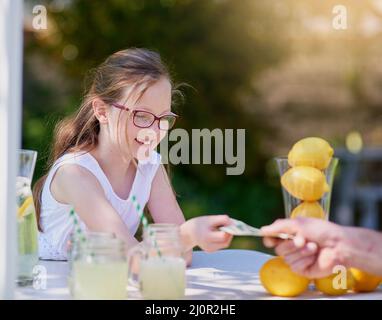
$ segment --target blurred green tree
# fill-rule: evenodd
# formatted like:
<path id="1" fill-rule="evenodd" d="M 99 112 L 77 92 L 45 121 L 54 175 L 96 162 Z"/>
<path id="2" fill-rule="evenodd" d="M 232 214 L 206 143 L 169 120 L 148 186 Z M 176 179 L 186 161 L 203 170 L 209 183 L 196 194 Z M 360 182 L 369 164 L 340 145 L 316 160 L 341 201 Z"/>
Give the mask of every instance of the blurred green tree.
<path id="1" fill-rule="evenodd" d="M 46 1 L 49 19 L 47 36 L 32 35 L 26 43 L 25 53 L 26 57 L 24 89 L 24 145 L 42 152 L 35 177 L 41 175 L 47 149 L 51 138 L 53 125 L 57 119 L 77 108 L 81 99 L 83 78 L 87 71 L 97 65 L 113 52 L 130 47 L 145 47 L 159 51 L 169 66 L 177 82 L 186 82 L 195 89 L 185 88 L 186 100 L 176 111 L 182 115 L 178 126 L 190 131 L 196 128 L 246 128 L 246 169 L 242 176 L 225 176 L 225 165 L 185 165 L 174 168 L 174 186 L 180 196 L 179 200 L 187 217 L 203 214 L 225 212 L 255 225 L 270 222 L 280 210 L 281 202 L 279 186 L 270 184 L 266 178 L 266 160 L 269 156 L 266 151 L 260 150 L 258 142 L 263 132 L 269 130 L 265 119 L 256 118 L 256 109 L 262 107 L 254 103 L 249 113 L 243 106 L 248 94 L 253 94 L 253 82 L 264 69 L 279 62 L 288 53 L 283 28 L 289 18 L 288 13 L 279 9 L 275 0 L 160 0 L 120 0 L 98 1 L 75 0 L 66 2 L 66 6 L 58 6 L 59 1 Z M 41 81 L 36 74 L 36 55 L 40 57 L 40 65 L 46 68 L 45 72 L 54 72 L 50 65 L 56 66 L 56 72 L 67 79 L 62 81 L 55 79 Z"/>

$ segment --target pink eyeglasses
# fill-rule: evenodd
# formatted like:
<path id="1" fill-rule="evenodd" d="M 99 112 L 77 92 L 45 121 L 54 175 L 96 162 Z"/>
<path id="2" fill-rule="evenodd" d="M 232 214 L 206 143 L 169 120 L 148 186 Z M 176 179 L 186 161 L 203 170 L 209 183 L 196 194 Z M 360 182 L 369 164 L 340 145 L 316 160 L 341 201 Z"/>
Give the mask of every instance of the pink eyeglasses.
<path id="1" fill-rule="evenodd" d="M 141 110 L 132 110 L 133 117 L 133 121 L 134 125 L 140 128 L 147 128 L 151 126 L 158 119 L 158 125 L 159 129 L 164 130 L 170 130 L 174 125 L 178 116 L 177 114 L 171 113 L 158 117 L 154 114 L 150 112 Z M 112 103 L 111 105 L 122 110 L 130 111 L 130 109 L 123 105 L 116 103 Z"/>

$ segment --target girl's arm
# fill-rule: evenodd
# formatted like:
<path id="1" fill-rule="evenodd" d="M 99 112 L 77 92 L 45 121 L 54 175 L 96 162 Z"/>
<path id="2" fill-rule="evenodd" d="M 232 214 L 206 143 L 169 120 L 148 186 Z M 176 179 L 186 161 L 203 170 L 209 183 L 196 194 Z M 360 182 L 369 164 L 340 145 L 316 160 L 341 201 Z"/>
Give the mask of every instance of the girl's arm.
<path id="1" fill-rule="evenodd" d="M 172 223 L 180 225 L 181 238 L 186 252 L 186 257 L 187 265 L 191 265 L 192 255 L 192 249 L 197 245 L 207 252 L 211 252 L 223 248 L 228 247 L 232 239 L 232 235 L 226 233 L 218 230 L 217 227 L 231 224 L 230 218 L 226 215 L 205 216 L 194 218 L 186 221 L 177 201 L 174 192 L 172 188 L 167 174 L 165 168 L 161 164 L 154 178 L 148 203 L 148 208 L 153 218 L 156 223 Z"/>
<path id="2" fill-rule="evenodd" d="M 95 176 L 87 170 L 74 164 L 64 165 L 58 169 L 53 179 L 50 187 L 52 194 L 57 201 L 66 204 L 71 204 L 76 212 L 89 230 L 97 232 L 109 232 L 114 233 L 116 237 L 124 241 L 128 249 L 139 243 L 130 232 L 123 221 L 107 199 L 101 186 Z"/>
<path id="3" fill-rule="evenodd" d="M 150 196 L 147 206 L 155 223 L 171 223 L 179 225 L 180 227 L 181 238 L 186 251 L 185 254 L 187 265 L 191 264 L 192 256 L 192 248 L 196 245 L 188 235 L 185 235 L 182 225 L 186 221 L 177 201 L 166 171 L 163 165 L 160 165 L 153 180 Z"/>

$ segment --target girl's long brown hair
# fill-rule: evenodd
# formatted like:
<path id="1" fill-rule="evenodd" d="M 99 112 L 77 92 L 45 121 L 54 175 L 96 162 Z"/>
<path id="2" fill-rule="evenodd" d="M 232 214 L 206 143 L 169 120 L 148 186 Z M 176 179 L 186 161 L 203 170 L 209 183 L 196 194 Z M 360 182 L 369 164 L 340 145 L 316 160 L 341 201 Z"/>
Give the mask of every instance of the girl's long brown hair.
<path id="1" fill-rule="evenodd" d="M 127 90 L 135 99 L 139 99 L 147 88 L 162 77 L 166 77 L 171 82 L 170 76 L 168 70 L 161 60 L 160 55 L 156 52 L 145 49 L 136 48 L 132 48 L 117 52 L 108 57 L 101 65 L 91 71 L 89 85 L 85 93 L 82 104 L 78 110 L 74 115 L 64 119 L 57 124 L 54 131 L 54 138 L 47 165 L 47 173 L 36 182 L 33 188 L 33 193 L 39 230 L 42 232 L 40 221 L 41 205 L 41 196 L 43 187 L 50 169 L 57 159 L 66 153 L 82 151 L 88 152 L 97 146 L 100 127 L 99 123 L 94 114 L 92 105 L 95 98 L 102 99 L 107 105 L 123 98 Z M 174 93 L 179 91 L 173 89 Z"/>

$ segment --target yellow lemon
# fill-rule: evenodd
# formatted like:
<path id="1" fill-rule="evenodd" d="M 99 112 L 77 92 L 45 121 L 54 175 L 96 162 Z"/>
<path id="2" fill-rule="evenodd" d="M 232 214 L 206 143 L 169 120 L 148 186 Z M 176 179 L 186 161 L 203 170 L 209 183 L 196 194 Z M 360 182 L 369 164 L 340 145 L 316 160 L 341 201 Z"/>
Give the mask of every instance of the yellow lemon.
<path id="1" fill-rule="evenodd" d="M 294 273 L 281 257 L 276 257 L 267 261 L 262 267 L 259 274 L 261 283 L 268 292 L 273 295 L 285 297 L 292 297 L 297 296 L 307 290 L 310 280 L 295 273 Z"/>
<path id="2" fill-rule="evenodd" d="M 354 279 L 354 281 L 353 290 L 357 292 L 370 292 L 375 290 L 380 284 L 382 280 L 382 277 L 376 276 L 365 272 L 359 269 L 353 268 L 351 268 L 350 271 Z"/>
<path id="3" fill-rule="evenodd" d="M 17 215 L 18 219 L 20 219 L 29 214 L 34 212 L 34 207 L 33 200 L 32 196 L 30 196 L 26 198 L 23 203 L 18 209 Z"/>
<path id="4" fill-rule="evenodd" d="M 308 217 L 312 218 L 325 219 L 325 213 L 323 209 L 318 202 L 303 202 L 295 208 L 292 212 L 291 214 L 291 218 L 302 217 Z"/>
<path id="5" fill-rule="evenodd" d="M 347 291 L 353 288 L 354 281 L 350 270 L 347 270 L 345 278 L 340 274 L 334 274 L 324 278 L 316 279 L 314 281 L 316 289 L 328 295 L 342 295 L 347 293 Z"/>
<path id="6" fill-rule="evenodd" d="M 293 196 L 299 199 L 306 201 L 315 201 L 321 198 L 325 193 L 329 191 L 329 186 L 326 181 L 325 176 L 322 171 L 312 167 L 301 166 L 297 167 L 294 167 L 285 172 L 281 179 L 281 183 L 284 188 Z"/>
<path id="7" fill-rule="evenodd" d="M 333 149 L 328 142 L 323 139 L 315 137 L 309 137 L 301 140 L 295 143 L 288 155 L 288 163 L 292 166 L 309 166 L 314 167 L 320 170 L 327 168 L 329 164 L 334 153 Z"/>

